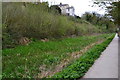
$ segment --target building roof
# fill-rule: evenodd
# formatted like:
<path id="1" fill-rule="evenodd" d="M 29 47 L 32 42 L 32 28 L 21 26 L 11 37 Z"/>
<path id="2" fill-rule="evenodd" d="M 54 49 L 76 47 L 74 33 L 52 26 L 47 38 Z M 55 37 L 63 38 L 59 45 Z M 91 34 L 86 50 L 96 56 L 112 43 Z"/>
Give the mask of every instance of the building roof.
<path id="1" fill-rule="evenodd" d="M 69 7 L 69 5 L 68 4 L 64 4 L 60 3 L 59 5 L 54 5 L 57 6 L 62 7 L 63 6 L 67 6 L 66 10 L 67 9 L 74 9 L 75 10 L 73 6 Z"/>
<path id="2" fill-rule="evenodd" d="M 69 7 L 65 9 L 72 9 L 73 8 L 74 10 L 74 7 Z"/>
<path id="3" fill-rule="evenodd" d="M 68 6 L 68 4 L 64 4 L 60 3 L 60 4 L 56 6 Z"/>

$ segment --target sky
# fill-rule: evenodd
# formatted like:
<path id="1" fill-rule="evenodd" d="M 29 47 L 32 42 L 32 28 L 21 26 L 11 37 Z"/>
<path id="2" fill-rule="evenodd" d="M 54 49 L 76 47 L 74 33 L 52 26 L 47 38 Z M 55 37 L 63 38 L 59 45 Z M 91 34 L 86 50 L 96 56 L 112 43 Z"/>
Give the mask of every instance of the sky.
<path id="1" fill-rule="evenodd" d="M 52 3 L 52 5 L 61 3 L 64 4 L 69 4 L 69 5 L 74 7 L 75 9 L 75 14 L 79 16 L 80 16 L 86 12 L 96 12 L 103 15 L 105 12 L 105 10 L 100 10 L 100 8 L 98 7 L 92 7 L 88 6 L 93 4 L 92 0 L 41 0 L 44 1 L 48 1 L 50 6 Z"/>

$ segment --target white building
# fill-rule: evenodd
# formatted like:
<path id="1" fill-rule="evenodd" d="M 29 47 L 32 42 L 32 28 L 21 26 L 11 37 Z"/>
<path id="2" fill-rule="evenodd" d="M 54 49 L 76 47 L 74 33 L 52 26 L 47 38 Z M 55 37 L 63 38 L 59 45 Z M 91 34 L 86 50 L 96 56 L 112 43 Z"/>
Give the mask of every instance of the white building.
<path id="1" fill-rule="evenodd" d="M 75 11 L 74 7 L 69 7 L 69 5 L 68 4 L 64 4 L 60 3 L 60 4 L 56 6 L 60 7 L 61 11 L 61 12 L 63 15 L 74 16 L 75 14 L 74 15 Z"/>
<path id="2" fill-rule="evenodd" d="M 66 9 L 66 14 L 69 16 L 75 16 L 74 11 L 75 13 L 75 11 L 74 7 L 69 7 L 67 8 Z"/>

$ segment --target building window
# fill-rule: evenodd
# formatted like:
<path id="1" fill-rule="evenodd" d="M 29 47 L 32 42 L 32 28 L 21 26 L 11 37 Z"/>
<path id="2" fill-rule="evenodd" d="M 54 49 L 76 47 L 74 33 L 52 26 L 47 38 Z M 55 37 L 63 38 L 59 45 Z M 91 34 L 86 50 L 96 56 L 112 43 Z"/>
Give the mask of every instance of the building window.
<path id="1" fill-rule="evenodd" d="M 67 13 L 67 17 L 68 16 L 71 14 Z"/>
<path id="2" fill-rule="evenodd" d="M 68 7 L 68 12 L 70 10 Z"/>

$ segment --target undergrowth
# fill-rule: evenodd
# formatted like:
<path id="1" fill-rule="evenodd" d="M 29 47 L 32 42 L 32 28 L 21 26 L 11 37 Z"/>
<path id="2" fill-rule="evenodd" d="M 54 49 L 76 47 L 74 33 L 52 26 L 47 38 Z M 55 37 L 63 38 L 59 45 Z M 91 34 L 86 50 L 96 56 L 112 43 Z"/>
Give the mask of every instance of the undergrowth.
<path id="1" fill-rule="evenodd" d="M 55 66 L 61 62 L 61 60 L 66 59 L 67 59 L 72 52 L 80 51 L 81 50 L 88 45 L 97 41 L 104 40 L 112 34 L 103 34 L 101 35 L 91 36 L 87 36 L 72 38 L 68 38 L 61 40 L 56 40 L 47 42 L 43 42 L 36 40 L 38 41 L 33 42 L 28 45 L 24 46 L 19 46 L 15 48 L 9 49 L 4 49 L 2 54 L 3 68 L 3 77 L 8 78 L 15 77 L 13 78 L 18 78 L 20 77 L 25 78 L 32 77 L 32 78 L 37 76 L 38 73 L 41 73 L 41 71 L 40 67 L 44 65 L 46 66 L 45 69 L 50 70 L 52 68 L 53 70 Z"/>
<path id="2" fill-rule="evenodd" d="M 52 78 L 79 78 L 85 75 L 85 74 L 88 70 L 94 63 L 94 61 L 98 58 L 99 58 L 100 55 L 102 51 L 104 51 L 108 45 L 112 40 L 114 36 L 113 34 L 112 36 L 107 39 L 107 40 L 100 44 L 95 45 L 94 47 L 89 50 L 76 61 L 69 66 L 64 69 L 60 72 L 56 73 L 53 77 L 52 75 Z"/>

